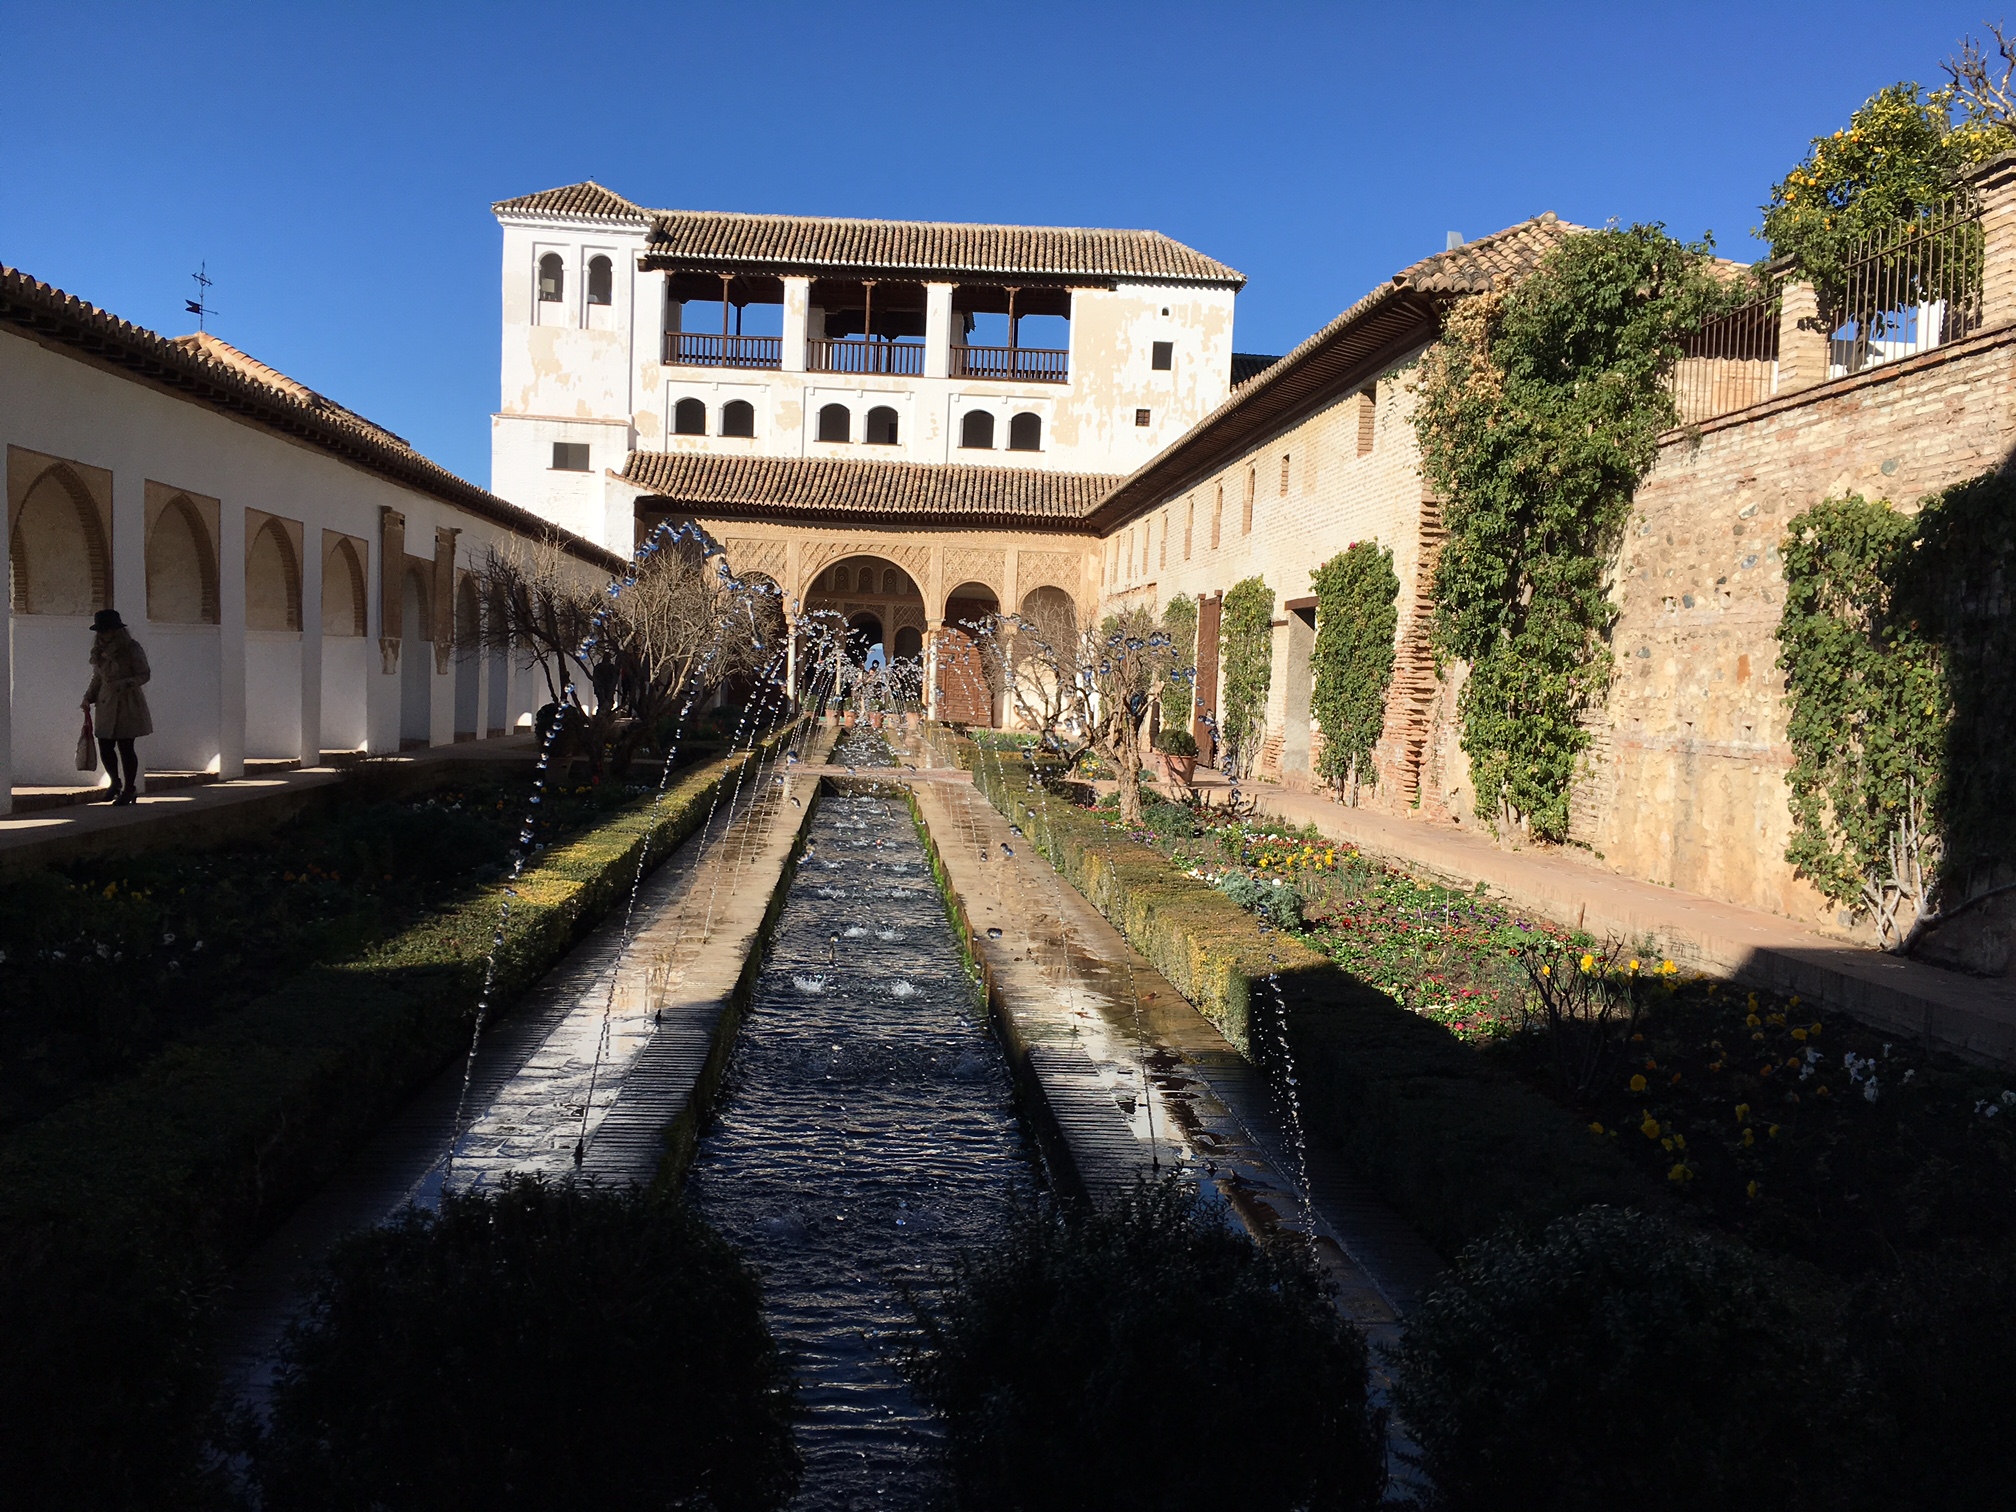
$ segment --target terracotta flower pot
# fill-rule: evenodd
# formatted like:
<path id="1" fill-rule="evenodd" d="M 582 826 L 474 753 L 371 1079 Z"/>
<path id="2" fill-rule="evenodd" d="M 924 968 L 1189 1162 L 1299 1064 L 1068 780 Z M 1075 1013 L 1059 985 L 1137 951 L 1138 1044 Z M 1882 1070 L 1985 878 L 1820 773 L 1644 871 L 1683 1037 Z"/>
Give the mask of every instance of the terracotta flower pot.
<path id="1" fill-rule="evenodd" d="M 1193 785 L 1197 757 L 1163 753 L 1162 757 L 1170 780 L 1186 787 Z"/>

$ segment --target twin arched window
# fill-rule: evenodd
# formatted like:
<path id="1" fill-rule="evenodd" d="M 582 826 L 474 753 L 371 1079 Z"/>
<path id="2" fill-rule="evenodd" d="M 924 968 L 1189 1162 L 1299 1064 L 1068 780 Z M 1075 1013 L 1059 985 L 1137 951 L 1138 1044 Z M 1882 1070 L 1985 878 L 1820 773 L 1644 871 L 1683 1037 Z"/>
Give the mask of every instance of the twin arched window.
<path id="1" fill-rule="evenodd" d="M 724 437 L 754 438 L 755 433 L 755 410 L 753 404 L 744 400 L 731 400 L 722 407 L 719 434 Z M 677 435 L 707 435 L 707 410 L 704 401 L 689 396 L 676 402 L 673 412 L 673 432 Z"/>
<path id="2" fill-rule="evenodd" d="M 976 410 L 967 412 L 961 423 L 960 444 L 962 449 L 992 449 L 995 444 L 995 419 L 989 411 Z M 1008 429 L 1007 449 L 1020 451 L 1041 451 L 1042 418 L 1034 412 L 1021 412 L 1011 418 Z"/>
<path id="3" fill-rule="evenodd" d="M 548 252 L 540 257 L 538 265 L 538 301 L 543 302 L 560 302 L 564 293 L 564 262 L 559 253 Z"/>
<path id="4" fill-rule="evenodd" d="M 818 414 L 817 441 L 847 443 L 851 438 L 851 415 L 846 406 L 836 403 L 823 406 Z"/>
<path id="5" fill-rule="evenodd" d="M 612 303 L 613 291 L 613 269 L 611 261 L 607 256 L 598 255 L 590 259 L 587 270 L 587 300 L 590 305 L 608 305 Z"/>

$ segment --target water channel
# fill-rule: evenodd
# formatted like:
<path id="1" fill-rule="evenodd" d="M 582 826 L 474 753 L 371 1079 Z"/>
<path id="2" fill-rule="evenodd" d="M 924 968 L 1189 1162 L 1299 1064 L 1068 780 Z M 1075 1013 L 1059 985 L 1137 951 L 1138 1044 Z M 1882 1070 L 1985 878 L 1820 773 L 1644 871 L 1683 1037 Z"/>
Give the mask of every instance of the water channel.
<path id="1" fill-rule="evenodd" d="M 799 1377 L 805 1414 L 797 1431 L 807 1470 L 799 1509 L 919 1508 L 935 1504 L 928 1456 L 935 1429 L 902 1380 L 895 1361 L 911 1316 L 903 1288 L 927 1292 L 959 1250 L 985 1243 L 1008 1202 L 1033 1190 L 1037 1168 L 1013 1107 L 1009 1069 L 975 998 L 910 812 L 898 797 L 825 795 L 807 824 L 805 848 L 732 1054 L 727 1080 L 687 1182 L 690 1199 L 763 1276 L 769 1322 Z M 890 763 L 878 739 L 859 736 L 831 759 L 862 768 Z"/>

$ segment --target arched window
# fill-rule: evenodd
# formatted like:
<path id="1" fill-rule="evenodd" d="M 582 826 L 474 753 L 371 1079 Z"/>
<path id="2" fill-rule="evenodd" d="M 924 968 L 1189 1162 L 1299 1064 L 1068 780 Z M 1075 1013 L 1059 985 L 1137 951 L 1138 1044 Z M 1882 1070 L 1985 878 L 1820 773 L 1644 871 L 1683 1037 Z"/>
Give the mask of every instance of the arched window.
<path id="1" fill-rule="evenodd" d="M 258 529 L 246 551 L 246 623 L 248 629 L 280 631 L 301 629 L 301 586 L 300 571 L 293 544 L 282 521 L 269 517 Z"/>
<path id="2" fill-rule="evenodd" d="M 720 434 L 726 437 L 738 437 L 753 438 L 755 431 L 755 410 L 750 402 L 742 400 L 731 400 L 723 407 Z"/>
<path id="3" fill-rule="evenodd" d="M 889 568 L 882 572 L 882 591 L 884 595 L 893 597 L 901 595 L 907 591 L 907 583 L 904 575 L 899 569 Z"/>
<path id="4" fill-rule="evenodd" d="M 706 435 L 706 406 L 700 399 L 689 397 L 677 401 L 674 411 L 674 433 L 681 435 Z"/>
<path id="5" fill-rule="evenodd" d="M 1032 412 L 1022 412 L 1012 417 L 1009 428 L 1008 449 L 1022 451 L 1040 451 L 1042 427 L 1040 416 Z"/>
<path id="6" fill-rule="evenodd" d="M 325 556 L 322 584 L 322 632 L 325 637 L 360 637 L 366 633 L 366 583 L 363 564 L 356 549 L 348 538 L 340 538 Z"/>
<path id="7" fill-rule="evenodd" d="M 851 426 L 851 415 L 846 406 L 837 403 L 825 405 L 819 410 L 817 439 L 822 442 L 846 442 L 850 440 Z"/>
<path id="8" fill-rule="evenodd" d="M 868 444 L 881 445 L 894 445 L 898 443 L 899 415 L 893 407 L 878 406 L 869 410 L 865 423 L 865 440 Z"/>
<path id="9" fill-rule="evenodd" d="M 994 418 L 991 412 L 977 410 L 968 412 L 962 420 L 960 446 L 965 449 L 992 449 L 994 445 Z"/>
<path id="10" fill-rule="evenodd" d="M 849 591 L 851 579 L 849 569 L 844 566 L 838 566 L 832 570 L 832 582 L 834 591 L 843 593 Z"/>
<path id="11" fill-rule="evenodd" d="M 559 253 L 549 253 L 540 256 L 538 267 L 538 299 L 542 302 L 558 302 L 563 298 L 564 282 L 564 263 Z"/>
<path id="12" fill-rule="evenodd" d="M 30 487 L 17 513 L 9 542 L 14 613 L 84 615 L 108 606 L 109 556 L 100 514 L 82 482 L 68 468 L 51 467 Z"/>
<path id="13" fill-rule="evenodd" d="M 216 550 L 206 522 L 194 503 L 185 495 L 177 495 L 164 506 L 149 530 L 146 549 L 148 619 L 158 622 L 202 624 L 219 621 Z"/>
<path id="14" fill-rule="evenodd" d="M 608 305 L 612 303 L 613 291 L 613 266 L 608 256 L 598 255 L 589 260 L 587 272 L 587 300 L 590 305 Z"/>

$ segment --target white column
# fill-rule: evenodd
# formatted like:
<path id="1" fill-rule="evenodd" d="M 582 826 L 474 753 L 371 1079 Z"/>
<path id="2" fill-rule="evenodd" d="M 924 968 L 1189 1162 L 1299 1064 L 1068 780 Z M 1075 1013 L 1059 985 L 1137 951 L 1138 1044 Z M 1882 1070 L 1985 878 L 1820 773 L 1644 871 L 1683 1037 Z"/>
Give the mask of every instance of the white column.
<path id="1" fill-rule="evenodd" d="M 317 521 L 305 520 L 302 529 L 300 669 L 300 761 L 303 768 L 320 765 L 323 660 L 321 607 L 323 558 L 321 530 Z"/>
<path id="2" fill-rule="evenodd" d="M 945 283 L 926 283 L 926 326 L 923 377 L 943 378 L 949 375 L 953 285 Z"/>
<path id="3" fill-rule="evenodd" d="M 0 813 L 11 813 L 13 777 L 11 733 L 11 708 L 15 683 L 11 634 L 11 571 L 0 575 L 0 667 L 6 674 L 5 696 L 0 698 Z"/>
<path id="4" fill-rule="evenodd" d="M 781 371 L 803 373 L 806 369 L 810 279 L 806 277 L 788 276 L 783 279 L 784 291 L 781 332 Z"/>
<path id="5" fill-rule="evenodd" d="M 245 509 L 228 501 L 220 507 L 219 580 L 219 671 L 220 703 L 217 730 L 219 776 L 227 781 L 244 776 L 246 705 L 246 564 Z"/>

